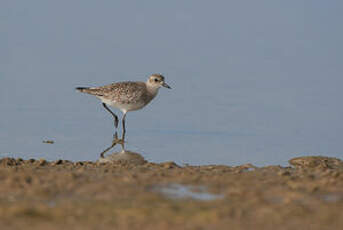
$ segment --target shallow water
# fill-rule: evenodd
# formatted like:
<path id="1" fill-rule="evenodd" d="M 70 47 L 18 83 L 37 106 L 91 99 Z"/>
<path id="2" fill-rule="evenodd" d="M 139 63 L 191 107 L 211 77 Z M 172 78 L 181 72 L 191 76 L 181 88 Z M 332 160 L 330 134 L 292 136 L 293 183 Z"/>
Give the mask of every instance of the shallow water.
<path id="1" fill-rule="evenodd" d="M 137 3 L 140 7 L 134 7 L 126 2 L 99 4 L 85 0 L 81 9 L 79 4 L 62 1 L 55 3 L 42 2 L 38 5 L 27 2 L 5 1 L 0 10 L 1 33 L 7 36 L 0 36 L 0 156 L 79 160 L 97 160 L 99 153 L 111 143 L 113 131 L 113 122 L 110 114 L 104 110 L 96 98 L 76 92 L 74 88 L 78 86 L 98 86 L 117 81 L 130 80 L 145 81 L 149 74 L 162 71 L 172 89 L 161 89 L 157 98 L 143 110 L 129 113 L 127 117 L 127 149 L 142 154 L 148 161 L 175 161 L 180 164 L 226 164 L 233 165 L 251 163 L 256 165 L 277 164 L 286 165 L 288 159 L 301 155 L 313 155 L 317 154 L 342 158 L 343 108 L 341 104 L 343 79 L 342 74 L 342 32 L 338 29 L 343 18 L 336 3 L 324 3 L 307 8 L 305 4 L 259 2 L 255 7 L 228 3 L 216 5 L 191 1 L 182 7 L 175 3 L 159 3 L 149 7 Z M 247 10 L 256 8 L 256 12 L 249 12 L 247 18 L 241 18 Z M 43 140 L 53 140 L 55 144 L 44 144 Z M 127 18 L 128 11 L 134 16 Z"/>
<path id="2" fill-rule="evenodd" d="M 205 186 L 194 186 L 178 184 L 168 184 L 170 185 L 162 186 L 157 186 L 153 189 L 167 197 L 173 199 L 191 199 L 203 201 L 210 201 L 224 198 L 224 195 L 218 194 L 212 194 L 208 192 Z"/>

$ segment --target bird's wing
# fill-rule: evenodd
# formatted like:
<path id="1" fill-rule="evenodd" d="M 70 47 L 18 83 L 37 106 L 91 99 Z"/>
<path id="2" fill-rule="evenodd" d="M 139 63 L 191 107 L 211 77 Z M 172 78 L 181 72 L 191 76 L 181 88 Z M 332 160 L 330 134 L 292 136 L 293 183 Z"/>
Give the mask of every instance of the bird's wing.
<path id="1" fill-rule="evenodd" d="M 118 82 L 120 83 L 115 83 L 97 88 L 98 93 L 103 95 L 102 96 L 105 98 L 116 101 L 120 103 L 134 103 L 138 100 L 142 99 L 143 98 L 146 92 L 146 87 L 144 82 Z"/>

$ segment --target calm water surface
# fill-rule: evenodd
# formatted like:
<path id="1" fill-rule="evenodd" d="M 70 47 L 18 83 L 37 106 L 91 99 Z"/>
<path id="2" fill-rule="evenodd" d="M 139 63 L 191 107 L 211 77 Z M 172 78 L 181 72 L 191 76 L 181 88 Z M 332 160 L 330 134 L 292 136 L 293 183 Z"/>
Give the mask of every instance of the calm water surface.
<path id="1" fill-rule="evenodd" d="M 247 5 L 243 3 L 223 2 L 217 4 L 195 1 L 180 4 L 172 2 L 147 5 L 137 1 L 134 5 L 125 1 L 108 2 L 100 4 L 87 0 L 81 2 L 59 1 L 54 3 L 46 1 L 5 1 L 0 10 L 0 32 L 6 36 L 0 36 L 0 156 L 31 158 L 82 160 L 96 160 L 102 150 L 111 144 L 113 129 L 112 117 L 95 97 L 76 92 L 74 88 L 80 86 L 98 86 L 118 81 L 131 80 L 145 81 L 149 74 L 156 72 L 163 73 L 172 90 L 162 88 L 156 99 L 143 110 L 129 113 L 127 117 L 127 149 L 141 154 L 148 160 L 156 162 L 167 161 L 192 164 L 225 164 L 232 165 L 251 163 L 258 165 L 277 164 L 286 165 L 288 159 L 301 155 L 321 155 L 342 157 L 343 109 L 342 105 L 343 65 L 342 30 L 336 29 L 341 27 L 343 5 L 339 1 L 305 4 L 305 1 L 272 2 L 264 0 Z M 43 140 L 53 140 L 55 144 L 43 144 Z"/>
<path id="2" fill-rule="evenodd" d="M 293 89 L 286 87 L 271 91 L 241 87 L 230 87 L 230 84 L 209 86 L 204 79 L 185 79 L 167 74 L 169 82 L 173 86 L 173 90 L 161 89 L 157 98 L 143 110 L 129 113 L 127 117 L 127 149 L 140 153 L 148 160 L 156 162 L 165 161 L 175 161 L 179 163 L 200 164 L 241 164 L 249 162 L 259 165 L 270 164 L 285 164 L 289 158 L 301 155 L 318 154 L 340 157 L 342 123 L 340 121 L 339 110 L 330 98 L 324 100 L 322 96 L 331 97 L 330 91 L 319 95 L 307 95 L 307 91 L 301 89 L 297 92 Z M 18 102 L 13 104 L 8 103 L 1 108 L 1 155 L 14 157 L 80 160 L 96 160 L 102 150 L 111 144 L 113 128 L 112 116 L 102 108 L 100 101 L 91 96 L 79 93 L 73 90 L 74 84 L 66 84 L 69 86 L 49 91 L 49 84 L 45 90 L 39 86 L 31 88 L 29 94 L 33 99 L 24 105 L 20 103 L 26 96 L 15 98 Z M 44 144 L 42 140 L 54 140 L 55 144 Z M 295 99 L 289 94 L 297 95 Z M 82 82 L 82 78 L 76 80 Z"/>

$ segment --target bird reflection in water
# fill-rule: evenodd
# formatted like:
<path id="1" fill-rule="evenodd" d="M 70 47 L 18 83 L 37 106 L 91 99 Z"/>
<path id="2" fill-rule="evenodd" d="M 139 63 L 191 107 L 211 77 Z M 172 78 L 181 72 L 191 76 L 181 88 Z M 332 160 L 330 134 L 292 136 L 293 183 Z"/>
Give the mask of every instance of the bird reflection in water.
<path id="1" fill-rule="evenodd" d="M 116 161 L 127 162 L 135 164 L 143 164 L 147 162 L 143 157 L 143 156 L 138 153 L 130 151 L 125 149 L 125 141 L 122 140 L 124 139 L 120 139 L 119 140 L 118 135 L 116 131 L 113 137 L 112 144 L 102 152 L 100 154 L 99 162 L 114 162 Z M 107 153 L 117 145 L 121 145 L 121 151 L 113 152 L 112 153 L 105 156 L 106 152 Z"/>

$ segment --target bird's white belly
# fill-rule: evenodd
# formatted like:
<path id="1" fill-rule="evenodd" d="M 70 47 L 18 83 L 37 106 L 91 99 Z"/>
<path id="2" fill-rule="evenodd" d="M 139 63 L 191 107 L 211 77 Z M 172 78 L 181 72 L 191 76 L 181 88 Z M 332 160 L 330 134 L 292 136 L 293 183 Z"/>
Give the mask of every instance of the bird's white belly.
<path id="1" fill-rule="evenodd" d="M 140 103 L 119 103 L 115 101 L 110 100 L 102 98 L 101 97 L 102 102 L 104 102 L 106 104 L 116 108 L 120 110 L 125 113 L 129 111 L 139 110 L 139 109 L 143 108 L 146 104 L 142 102 Z"/>

